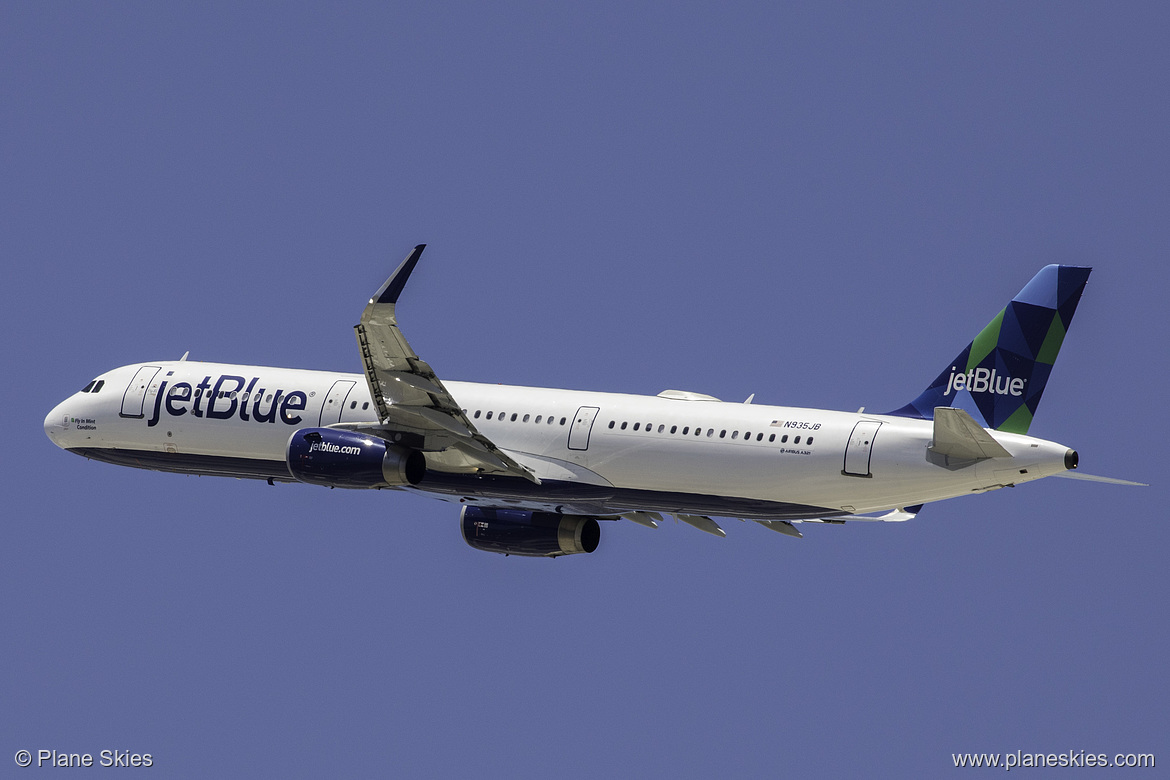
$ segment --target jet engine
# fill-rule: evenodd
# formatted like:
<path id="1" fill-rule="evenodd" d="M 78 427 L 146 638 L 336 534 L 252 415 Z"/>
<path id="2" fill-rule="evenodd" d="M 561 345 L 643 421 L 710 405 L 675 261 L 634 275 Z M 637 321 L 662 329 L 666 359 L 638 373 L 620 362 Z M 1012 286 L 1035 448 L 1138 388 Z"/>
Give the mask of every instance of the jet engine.
<path id="1" fill-rule="evenodd" d="M 600 530 L 597 519 L 591 516 L 567 515 L 545 512 L 464 506 L 461 516 L 462 535 L 466 542 L 475 549 L 505 554 L 538 557 L 553 557 L 572 554 L 593 552 L 599 544 Z"/>
<path id="2" fill-rule="evenodd" d="M 286 450 L 286 458 L 289 471 L 298 481 L 330 487 L 351 488 L 375 488 L 418 484 L 426 472 L 426 459 L 421 452 L 401 447 L 379 438 L 341 429 L 323 428 L 298 429 L 290 438 Z"/>

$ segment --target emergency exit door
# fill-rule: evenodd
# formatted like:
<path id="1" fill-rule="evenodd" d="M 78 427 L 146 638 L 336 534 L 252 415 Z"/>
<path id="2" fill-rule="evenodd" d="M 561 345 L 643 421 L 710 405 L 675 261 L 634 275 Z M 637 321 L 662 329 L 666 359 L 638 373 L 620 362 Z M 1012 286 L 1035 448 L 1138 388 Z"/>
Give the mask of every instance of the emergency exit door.
<path id="1" fill-rule="evenodd" d="M 323 402 L 319 422 L 322 427 L 332 425 L 340 422 L 345 403 L 350 392 L 356 384 L 353 380 L 338 380 L 332 386 Z"/>
<path id="2" fill-rule="evenodd" d="M 592 426 L 599 411 L 598 407 L 583 406 L 579 408 L 573 419 L 567 447 L 571 450 L 587 450 Z"/>

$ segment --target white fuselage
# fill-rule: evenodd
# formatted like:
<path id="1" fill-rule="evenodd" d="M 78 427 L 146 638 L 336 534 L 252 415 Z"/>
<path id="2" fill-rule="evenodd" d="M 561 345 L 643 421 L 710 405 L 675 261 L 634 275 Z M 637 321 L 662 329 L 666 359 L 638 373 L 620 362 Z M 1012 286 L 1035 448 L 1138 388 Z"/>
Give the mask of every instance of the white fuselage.
<path id="1" fill-rule="evenodd" d="M 491 480 L 472 474 L 436 474 L 413 489 L 448 498 L 599 514 L 645 509 L 747 517 L 800 519 L 889 510 L 1020 483 L 1065 471 L 1065 446 L 1026 436 L 996 432 L 995 438 L 1011 455 L 961 465 L 931 456 L 932 422 L 902 417 L 702 400 L 453 382 L 443 383 L 477 429 L 540 478 L 540 486 L 517 479 Z M 58 446 L 98 459 L 158 470 L 292 480 L 284 464 L 289 436 L 302 428 L 378 421 L 364 375 L 184 361 L 160 361 L 121 367 L 100 376 L 100 390 L 75 394 L 57 406 L 45 420 L 46 433 Z"/>

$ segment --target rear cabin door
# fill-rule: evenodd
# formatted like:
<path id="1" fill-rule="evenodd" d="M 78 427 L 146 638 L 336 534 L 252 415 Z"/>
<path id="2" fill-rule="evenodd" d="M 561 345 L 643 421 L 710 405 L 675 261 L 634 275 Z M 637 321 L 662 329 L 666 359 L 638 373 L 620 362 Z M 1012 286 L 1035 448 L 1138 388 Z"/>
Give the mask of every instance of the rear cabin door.
<path id="1" fill-rule="evenodd" d="M 870 463 L 872 447 L 875 436 L 882 423 L 877 421 L 869 421 L 863 420 L 856 424 L 850 436 L 845 453 L 843 474 L 853 476 L 870 477 Z"/>
<path id="2" fill-rule="evenodd" d="M 568 441 L 568 450 L 587 450 L 592 426 L 599 411 L 599 407 L 584 406 L 579 408 L 573 419 Z"/>
<path id="3" fill-rule="evenodd" d="M 135 418 L 144 418 L 143 408 L 148 386 L 161 367 L 157 366 L 142 366 L 137 371 L 125 391 L 120 412 L 120 417 Z"/>
<path id="4" fill-rule="evenodd" d="M 339 423 L 346 402 L 349 394 L 355 385 L 355 380 L 338 380 L 332 385 L 325 398 L 319 420 L 319 426 L 323 427 Z"/>

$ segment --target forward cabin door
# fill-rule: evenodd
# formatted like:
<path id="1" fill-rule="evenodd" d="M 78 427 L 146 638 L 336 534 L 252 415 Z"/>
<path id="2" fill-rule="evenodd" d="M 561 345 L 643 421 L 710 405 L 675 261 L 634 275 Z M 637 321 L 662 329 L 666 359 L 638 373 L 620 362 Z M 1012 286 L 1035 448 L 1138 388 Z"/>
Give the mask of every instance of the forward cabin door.
<path id="1" fill-rule="evenodd" d="M 148 386 L 161 367 L 157 366 L 142 366 L 137 371 L 125 391 L 120 412 L 120 417 L 135 418 L 144 418 L 143 408 Z"/>
<path id="2" fill-rule="evenodd" d="M 584 406 L 579 408 L 573 420 L 568 441 L 568 449 L 573 450 L 587 451 L 592 426 L 599 411 L 599 407 Z"/>
<path id="3" fill-rule="evenodd" d="M 882 423 L 877 421 L 862 420 L 856 424 L 850 436 L 845 453 L 843 474 L 851 476 L 871 477 L 870 464 L 872 447 L 876 434 Z"/>

